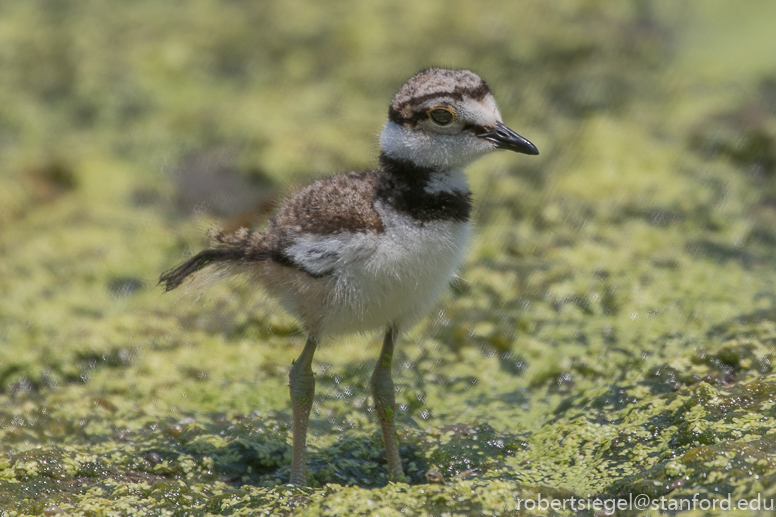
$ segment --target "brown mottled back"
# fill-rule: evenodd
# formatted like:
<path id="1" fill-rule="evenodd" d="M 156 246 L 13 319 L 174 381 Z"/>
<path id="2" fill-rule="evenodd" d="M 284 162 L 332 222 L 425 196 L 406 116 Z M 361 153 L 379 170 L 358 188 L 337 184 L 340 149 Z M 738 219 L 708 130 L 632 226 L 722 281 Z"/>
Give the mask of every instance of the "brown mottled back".
<path id="1" fill-rule="evenodd" d="M 375 199 L 378 176 L 374 171 L 366 172 L 337 175 L 320 180 L 301 190 L 286 201 L 270 222 L 266 233 L 271 234 L 275 228 L 282 228 L 293 233 L 313 233 L 327 235 L 348 232 L 370 232 L 383 233 L 383 226 L 380 217 L 373 207 Z"/>

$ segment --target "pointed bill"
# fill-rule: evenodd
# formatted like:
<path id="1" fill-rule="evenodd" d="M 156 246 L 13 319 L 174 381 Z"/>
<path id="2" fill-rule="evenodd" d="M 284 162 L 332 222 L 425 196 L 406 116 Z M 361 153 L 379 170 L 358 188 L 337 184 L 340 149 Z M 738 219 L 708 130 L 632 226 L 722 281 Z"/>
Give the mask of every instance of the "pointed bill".
<path id="1" fill-rule="evenodd" d="M 478 136 L 494 143 L 497 148 L 509 150 L 520 153 L 531 155 L 538 155 L 539 152 L 535 145 L 499 121 L 493 129 L 484 133 L 479 134 Z"/>

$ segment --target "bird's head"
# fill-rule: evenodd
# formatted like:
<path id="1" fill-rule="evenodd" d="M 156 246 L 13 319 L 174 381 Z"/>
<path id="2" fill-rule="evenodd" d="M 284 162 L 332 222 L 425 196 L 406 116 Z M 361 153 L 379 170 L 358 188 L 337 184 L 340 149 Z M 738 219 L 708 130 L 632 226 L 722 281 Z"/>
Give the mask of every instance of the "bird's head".
<path id="1" fill-rule="evenodd" d="M 497 149 L 505 149 L 526 154 L 538 155 L 538 150 L 532 143 L 504 125 L 494 98 L 487 84 L 476 74 L 463 70 L 429 69 L 415 75 L 401 88 L 392 100 L 389 110 L 389 119 L 382 133 L 380 141 L 382 151 L 390 158 L 409 161 L 419 166 L 440 170 L 448 170 L 465 167 L 478 158 Z"/>

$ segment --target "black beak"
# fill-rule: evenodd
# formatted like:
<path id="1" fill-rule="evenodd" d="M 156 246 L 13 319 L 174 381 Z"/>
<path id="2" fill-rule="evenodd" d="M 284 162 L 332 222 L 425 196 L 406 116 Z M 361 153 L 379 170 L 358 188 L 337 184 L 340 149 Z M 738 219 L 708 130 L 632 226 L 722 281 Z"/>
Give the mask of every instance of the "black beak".
<path id="1" fill-rule="evenodd" d="M 531 155 L 538 155 L 539 152 L 535 145 L 525 138 L 521 136 L 501 122 L 497 122 L 496 127 L 487 132 L 479 134 L 478 136 L 486 139 L 496 144 L 496 148 L 510 150 L 516 152 Z"/>

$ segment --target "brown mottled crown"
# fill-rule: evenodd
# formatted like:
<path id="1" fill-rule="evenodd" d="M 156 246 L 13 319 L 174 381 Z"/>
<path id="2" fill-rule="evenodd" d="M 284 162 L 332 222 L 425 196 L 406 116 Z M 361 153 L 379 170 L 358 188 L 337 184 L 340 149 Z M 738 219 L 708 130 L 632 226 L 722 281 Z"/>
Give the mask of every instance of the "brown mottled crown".
<path id="1" fill-rule="evenodd" d="M 389 108 L 389 120 L 399 124 L 415 121 L 419 118 L 427 117 L 426 112 L 416 113 L 411 108 L 433 97 L 449 97 L 459 101 L 465 97 L 480 100 L 490 93 L 490 89 L 484 81 L 476 74 L 467 70 L 458 70 L 436 69 L 432 68 L 421 72 L 410 78 L 394 97 Z"/>

